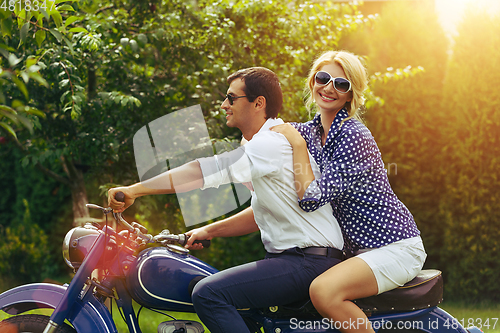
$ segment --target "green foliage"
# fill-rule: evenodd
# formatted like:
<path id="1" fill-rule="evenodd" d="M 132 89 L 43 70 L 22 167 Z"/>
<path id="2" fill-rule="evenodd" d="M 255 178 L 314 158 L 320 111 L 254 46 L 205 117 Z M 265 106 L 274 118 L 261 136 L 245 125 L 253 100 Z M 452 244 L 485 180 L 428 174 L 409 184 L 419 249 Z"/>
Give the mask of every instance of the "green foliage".
<path id="1" fill-rule="evenodd" d="M 282 77 L 286 103 L 283 117 L 296 120 L 306 116 L 301 100 L 302 81 L 312 59 L 323 50 L 335 48 L 341 35 L 365 23 L 366 19 L 359 16 L 355 7 L 340 5 L 297 4 L 292 11 L 287 4 L 258 1 L 241 1 L 235 4 L 229 1 L 198 1 L 198 8 L 179 0 L 172 0 L 150 5 L 131 3 L 123 1 L 83 1 L 69 4 L 63 1 L 46 13 L 14 11 L 13 16 L 18 20 L 3 37 L 6 45 L 12 49 L 16 48 L 23 58 L 30 58 L 48 83 L 49 91 L 37 85 L 29 85 L 34 104 L 48 116 L 40 122 L 40 128 L 24 147 L 27 153 L 24 164 L 66 160 L 76 164 L 83 164 L 103 177 L 118 174 L 115 162 L 120 162 L 122 178 L 112 181 L 125 183 L 136 180 L 134 167 L 122 167 L 133 165 L 131 140 L 134 133 L 145 124 L 167 113 L 198 103 L 202 105 L 212 138 L 237 138 L 239 131 L 221 126 L 225 119 L 219 110 L 222 92 L 227 89 L 226 76 L 239 68 L 258 65 L 270 67 Z M 310 39 L 303 39 L 305 31 L 312 31 Z M 44 39 L 37 35 L 39 31 L 47 32 Z M 10 17 L 5 17 L 4 23 L 9 22 Z"/>
<path id="2" fill-rule="evenodd" d="M 0 133 L 3 132 L 17 139 L 16 129 L 27 128 L 32 134 L 34 125 L 38 121 L 38 117 L 46 117 L 40 110 L 26 104 L 25 100 L 29 100 L 28 91 L 26 85 L 31 80 L 35 80 L 40 84 L 47 86 L 46 81 L 42 78 L 38 72 L 40 67 L 33 63 L 32 59 L 27 59 L 24 68 L 16 68 L 21 63 L 22 59 L 17 58 L 15 54 L 8 52 L 13 49 L 3 44 L 0 44 L 0 52 L 7 60 L 9 67 L 5 68 L 0 67 Z M 12 98 L 9 93 L 13 85 L 17 90 L 14 96 L 19 98 Z M 6 104 L 8 97 L 10 103 Z M 5 93 L 3 92 L 7 92 L 7 98 Z"/>
<path id="3" fill-rule="evenodd" d="M 53 278 L 67 273 L 67 269 L 61 260 L 60 251 L 63 238 L 66 232 L 71 226 L 71 220 L 65 211 L 68 195 L 68 191 L 55 181 L 45 176 L 38 170 L 32 167 L 23 168 L 19 162 L 21 154 L 12 143 L 0 146 L 0 186 L 1 190 L 0 203 L 0 259 L 2 263 L 0 270 L 0 286 L 16 285 L 22 283 L 41 281 L 48 277 Z"/>
<path id="4" fill-rule="evenodd" d="M 23 58 L 16 55 L 17 49 L 7 43 L 0 42 L 0 53 L 3 57 L 0 63 L 0 133 L 4 133 L 17 139 L 16 131 L 23 128 L 27 128 L 32 134 L 34 125 L 37 123 L 39 117 L 45 116 L 41 111 L 29 105 L 30 102 L 27 84 L 34 81 L 43 86 L 47 87 L 48 85 L 39 72 L 41 68 L 32 57 Z M 16 17 L 19 31 L 18 49 L 26 39 L 30 30 L 30 24 L 26 22 L 30 20 L 37 13 L 41 16 L 40 12 L 31 12 L 27 13 L 26 10 L 20 11 L 17 4 L 4 8 L 0 8 L 0 21 L 1 33 L 4 40 L 12 35 L 15 30 L 16 24 L 11 17 Z M 40 23 L 44 19 L 40 17 L 39 19 Z"/>
<path id="5" fill-rule="evenodd" d="M 327 2 L 322 4 L 298 1 L 294 3 L 258 1 L 240 1 L 234 4 L 230 1 L 219 1 L 206 8 L 213 13 L 219 13 L 220 17 L 218 23 L 227 22 L 231 27 L 224 33 L 228 38 L 219 38 L 220 42 L 213 57 L 220 57 L 229 72 L 245 67 L 256 66 L 265 66 L 275 71 L 280 79 L 283 92 L 284 102 L 281 117 L 286 120 L 301 121 L 309 120 L 309 116 L 303 102 L 303 92 L 305 80 L 311 63 L 322 52 L 338 48 L 338 43 L 342 36 L 346 35 L 362 26 L 370 24 L 371 20 L 360 15 L 355 5 L 349 6 Z M 221 31 L 217 33 L 223 36 Z"/>
<path id="6" fill-rule="evenodd" d="M 500 271 L 498 267 L 500 243 L 500 214 L 498 210 L 500 199 L 499 163 L 500 149 L 500 118 L 498 111 L 500 104 L 496 88 L 500 81 L 497 71 L 500 65 L 497 55 L 500 50 L 500 25 L 497 19 L 490 17 L 487 13 L 471 11 L 459 27 L 446 79 L 446 86 L 442 108 L 447 110 L 446 121 L 454 125 L 443 128 L 445 145 L 441 150 L 442 162 L 446 167 L 446 196 L 442 202 L 441 209 L 444 213 L 443 225 L 445 226 L 443 260 L 454 263 L 453 269 L 449 269 L 448 290 L 455 298 L 499 300 L 500 290 L 497 281 Z"/>
<path id="7" fill-rule="evenodd" d="M 51 257 L 48 242 L 48 238 L 44 231 L 36 224 L 31 223 L 30 211 L 28 201 L 24 199 L 25 210 L 23 222 L 4 228 L 0 231 L 0 235 L 2 242 L 0 245 L 0 275 L 8 281 L 1 281 L 5 284 L 20 283 L 27 283 L 42 280 L 53 272 L 47 271 L 54 266 L 50 262 Z"/>

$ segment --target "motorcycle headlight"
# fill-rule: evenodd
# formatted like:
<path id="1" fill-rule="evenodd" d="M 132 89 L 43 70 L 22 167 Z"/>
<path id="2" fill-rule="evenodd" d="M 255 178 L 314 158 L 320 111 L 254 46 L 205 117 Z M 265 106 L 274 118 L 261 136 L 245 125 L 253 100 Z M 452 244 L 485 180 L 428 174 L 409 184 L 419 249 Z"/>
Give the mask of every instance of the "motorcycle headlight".
<path id="1" fill-rule="evenodd" d="M 78 269 L 83 261 L 85 257 L 91 249 L 93 244 L 97 238 L 99 234 L 98 229 L 90 225 L 86 225 L 83 227 L 76 227 L 70 230 L 66 235 L 63 242 L 62 250 L 65 261 L 68 266 L 74 269 Z"/>

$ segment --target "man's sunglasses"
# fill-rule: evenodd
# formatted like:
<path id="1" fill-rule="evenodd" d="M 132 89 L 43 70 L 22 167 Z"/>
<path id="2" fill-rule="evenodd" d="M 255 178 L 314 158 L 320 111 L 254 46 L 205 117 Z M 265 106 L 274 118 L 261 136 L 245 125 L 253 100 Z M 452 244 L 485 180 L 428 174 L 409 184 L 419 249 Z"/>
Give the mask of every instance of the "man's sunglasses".
<path id="1" fill-rule="evenodd" d="M 341 93 L 346 93 L 350 91 L 351 89 L 351 83 L 347 79 L 339 77 L 333 78 L 328 72 L 322 71 L 318 71 L 315 76 L 315 83 L 321 86 L 325 86 L 327 85 L 332 81 L 333 81 L 333 85 L 336 90 Z"/>
<path id="2" fill-rule="evenodd" d="M 235 96 L 227 94 L 226 96 L 225 94 L 225 98 L 229 100 L 230 105 L 234 105 L 233 104 L 236 99 L 247 97 L 249 96 Z"/>

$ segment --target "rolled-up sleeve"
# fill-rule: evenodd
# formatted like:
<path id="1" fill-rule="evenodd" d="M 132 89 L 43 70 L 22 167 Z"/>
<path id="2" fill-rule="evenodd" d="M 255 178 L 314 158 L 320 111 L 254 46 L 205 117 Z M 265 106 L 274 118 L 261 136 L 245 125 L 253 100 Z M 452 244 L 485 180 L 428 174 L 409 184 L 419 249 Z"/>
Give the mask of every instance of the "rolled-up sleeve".
<path id="1" fill-rule="evenodd" d="M 299 201 L 299 205 L 304 211 L 309 212 L 313 211 L 317 209 L 321 206 L 320 203 L 321 197 L 322 197 L 320 188 L 319 187 L 318 182 L 319 181 L 315 180 L 310 183 L 304 194 L 303 198 Z"/>
<path id="2" fill-rule="evenodd" d="M 252 180 L 251 171 L 251 163 L 243 146 L 230 152 L 223 153 L 223 154 L 205 158 L 198 159 L 204 180 L 204 186 L 200 189 L 213 188 L 217 188 L 221 185 L 231 183 L 231 182 L 236 183 L 249 182 Z"/>
<path id="3" fill-rule="evenodd" d="M 222 172 L 219 167 L 217 161 L 217 156 L 211 156 L 213 157 L 201 158 L 197 160 L 199 162 L 203 177 L 204 183 L 202 190 L 208 188 L 218 188 L 222 183 L 223 176 Z"/>

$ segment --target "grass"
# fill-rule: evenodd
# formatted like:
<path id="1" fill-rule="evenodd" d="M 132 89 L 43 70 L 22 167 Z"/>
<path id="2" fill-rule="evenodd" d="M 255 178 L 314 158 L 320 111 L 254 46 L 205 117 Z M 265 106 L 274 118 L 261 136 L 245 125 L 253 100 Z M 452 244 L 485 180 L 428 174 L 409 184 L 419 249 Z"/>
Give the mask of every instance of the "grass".
<path id="1" fill-rule="evenodd" d="M 473 325 L 477 326 L 486 333 L 500 333 L 500 304 L 474 304 L 451 302 L 444 302 L 440 307 L 452 315 L 462 324 L 466 327 Z M 157 332 L 157 327 L 160 323 L 171 319 L 161 314 L 156 313 L 147 309 L 143 309 L 140 314 L 139 319 L 141 330 L 148 333 Z M 128 329 L 114 303 L 113 310 L 113 317 L 119 333 L 129 333 Z M 184 313 L 166 312 L 179 320 L 191 320 L 201 322 L 196 314 L 190 313 Z M 30 312 L 39 314 L 50 315 L 51 309 L 43 309 Z M 0 311 L 0 321 L 9 316 Z M 136 314 L 140 307 L 136 304 Z M 205 328 L 205 332 L 209 333 L 208 329 Z"/>
<path id="2" fill-rule="evenodd" d="M 166 316 L 152 311 L 145 308 L 144 307 L 140 313 L 139 320 L 139 324 L 142 332 L 157 332 L 157 328 L 160 323 L 164 321 L 173 320 Z M 116 326 L 119 333 L 129 333 L 128 328 L 125 322 L 118 311 L 115 303 L 113 303 L 113 318 Z M 196 321 L 201 323 L 201 321 L 195 313 L 181 313 L 175 312 L 161 311 L 168 314 L 179 320 L 191 320 Z M 140 307 L 138 304 L 134 304 L 136 315 Z M 210 333 L 206 327 L 204 326 L 206 333 Z"/>
<path id="3" fill-rule="evenodd" d="M 481 304 L 458 302 L 444 302 L 440 307 L 458 320 L 462 324 L 466 327 L 474 325 L 482 330 L 486 333 L 495 332 L 500 332 L 500 304 L 495 304 L 487 303 Z"/>

